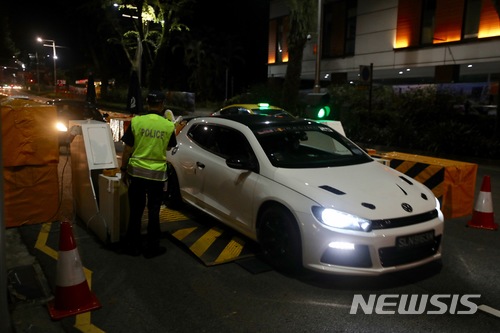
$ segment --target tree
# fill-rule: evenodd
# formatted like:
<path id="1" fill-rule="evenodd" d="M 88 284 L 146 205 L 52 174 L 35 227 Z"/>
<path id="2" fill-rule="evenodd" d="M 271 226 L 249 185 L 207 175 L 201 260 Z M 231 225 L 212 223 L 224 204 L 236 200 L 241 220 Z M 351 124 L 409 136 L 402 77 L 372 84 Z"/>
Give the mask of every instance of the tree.
<path id="1" fill-rule="evenodd" d="M 167 63 L 167 56 L 172 46 L 171 44 L 173 32 L 188 31 L 190 28 L 180 22 L 181 14 L 194 1 L 190 0 L 171 0 L 164 3 L 158 0 L 160 11 L 161 21 L 164 22 L 163 27 L 159 36 L 157 45 L 151 45 L 155 50 L 155 56 L 151 59 L 151 64 L 149 74 L 149 85 L 151 89 L 160 89 L 165 82 L 161 79 L 166 75 Z"/>
<path id="2" fill-rule="evenodd" d="M 243 48 L 230 36 L 222 35 L 216 30 L 209 28 L 205 28 L 202 34 L 185 34 L 178 44 L 175 45 L 174 50 L 180 49 L 183 53 L 183 58 L 185 66 L 189 69 L 188 80 L 189 90 L 197 92 L 197 99 L 204 101 L 221 99 L 223 92 L 226 99 L 229 93 L 229 75 L 238 64 L 245 64 L 245 60 L 243 57 Z"/>
<path id="3" fill-rule="evenodd" d="M 287 0 L 290 10 L 290 31 L 288 37 L 288 48 L 289 58 L 283 86 L 282 101 L 284 108 L 294 113 L 298 113 L 297 107 L 301 77 L 303 53 L 307 40 L 307 36 L 312 29 L 315 19 L 316 5 L 314 0 Z"/>
<path id="4" fill-rule="evenodd" d="M 146 85 L 150 89 L 163 89 L 162 77 L 165 71 L 167 64 L 165 59 L 169 49 L 172 33 L 176 31 L 188 30 L 188 27 L 180 22 L 180 13 L 194 0 L 137 0 L 133 1 L 118 1 L 117 6 L 118 10 L 127 18 L 129 22 L 124 22 L 120 19 L 115 19 L 113 24 L 117 33 L 116 38 L 110 38 L 109 41 L 121 45 L 130 63 L 132 70 L 137 71 L 140 75 L 141 79 L 146 79 Z M 146 70 L 145 74 L 142 69 Z"/>
<path id="5" fill-rule="evenodd" d="M 204 89 L 211 81 L 207 82 L 209 75 L 205 75 L 213 70 L 216 63 L 212 53 L 207 44 L 200 40 L 189 39 L 185 41 L 183 46 L 184 52 L 184 61 L 187 67 L 193 68 L 188 78 L 189 87 L 202 95 L 197 97 L 204 99 L 208 98 L 208 91 Z"/>
<path id="6" fill-rule="evenodd" d="M 70 73 L 72 79 L 80 79 L 87 76 L 91 71 L 101 82 L 101 97 L 106 96 L 108 89 L 108 83 L 110 79 L 115 79 L 119 82 L 123 82 L 128 77 L 125 74 L 129 68 L 128 61 L 123 53 L 122 48 L 117 44 L 110 45 L 108 39 L 116 33 L 113 24 L 117 18 L 116 11 L 111 2 L 104 2 L 100 0 L 73 1 L 69 6 L 64 1 L 59 7 L 67 10 L 62 14 L 66 19 L 65 26 L 68 30 L 73 32 L 74 39 L 79 42 L 71 44 L 72 54 L 77 55 L 76 66 L 72 66 Z M 123 77 L 119 76 L 123 73 Z"/>
<path id="7" fill-rule="evenodd" d="M 9 64 L 12 60 L 12 56 L 17 54 L 19 52 L 16 48 L 11 38 L 9 26 L 7 17 L 3 15 L 0 15 L 0 64 L 5 65 Z"/>

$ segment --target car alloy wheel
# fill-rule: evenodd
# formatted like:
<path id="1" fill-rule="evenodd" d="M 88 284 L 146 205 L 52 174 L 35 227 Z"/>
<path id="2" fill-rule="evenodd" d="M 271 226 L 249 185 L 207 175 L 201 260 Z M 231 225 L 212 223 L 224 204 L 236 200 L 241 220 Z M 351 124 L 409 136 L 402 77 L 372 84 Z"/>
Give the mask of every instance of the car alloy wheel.
<path id="1" fill-rule="evenodd" d="M 265 256 L 272 266 L 277 269 L 286 273 L 297 273 L 302 267 L 301 239 L 299 229 L 294 217 L 286 208 L 279 206 L 271 206 L 262 213 L 259 226 L 259 235 L 258 239 Z"/>

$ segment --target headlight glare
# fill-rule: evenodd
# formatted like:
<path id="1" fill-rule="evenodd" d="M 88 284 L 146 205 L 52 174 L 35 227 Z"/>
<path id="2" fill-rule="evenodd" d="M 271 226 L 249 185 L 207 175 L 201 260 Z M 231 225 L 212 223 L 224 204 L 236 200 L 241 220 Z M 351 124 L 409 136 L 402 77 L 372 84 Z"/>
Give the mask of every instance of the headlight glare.
<path id="1" fill-rule="evenodd" d="M 57 122 L 56 127 L 58 131 L 63 132 L 67 132 L 68 130 L 68 128 L 61 122 Z"/>
<path id="2" fill-rule="evenodd" d="M 371 231 L 371 221 L 358 217 L 354 215 L 339 211 L 331 208 L 326 208 L 314 206 L 312 209 L 314 216 L 322 223 L 326 225 L 334 228 L 355 230 L 368 232 Z"/>
<path id="3" fill-rule="evenodd" d="M 438 218 L 440 221 L 444 221 L 444 216 L 441 210 L 441 205 L 438 199 L 436 197 L 435 200 L 435 207 L 438 212 Z"/>
<path id="4" fill-rule="evenodd" d="M 354 243 L 346 242 L 335 241 L 330 243 L 329 242 L 329 247 L 334 249 L 343 250 L 355 250 L 355 245 Z"/>
<path id="5" fill-rule="evenodd" d="M 440 204 L 439 200 L 435 197 L 435 208 L 438 210 L 440 210 L 441 205 Z"/>

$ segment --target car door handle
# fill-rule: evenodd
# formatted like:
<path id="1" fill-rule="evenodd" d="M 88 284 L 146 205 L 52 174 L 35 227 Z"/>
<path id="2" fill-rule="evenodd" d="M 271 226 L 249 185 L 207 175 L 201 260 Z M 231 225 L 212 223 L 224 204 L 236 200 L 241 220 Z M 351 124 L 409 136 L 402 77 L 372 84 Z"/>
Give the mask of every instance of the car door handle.
<path id="1" fill-rule="evenodd" d="M 200 162 L 196 162 L 196 166 L 200 169 L 204 169 L 205 167 L 205 165 L 204 164 Z"/>

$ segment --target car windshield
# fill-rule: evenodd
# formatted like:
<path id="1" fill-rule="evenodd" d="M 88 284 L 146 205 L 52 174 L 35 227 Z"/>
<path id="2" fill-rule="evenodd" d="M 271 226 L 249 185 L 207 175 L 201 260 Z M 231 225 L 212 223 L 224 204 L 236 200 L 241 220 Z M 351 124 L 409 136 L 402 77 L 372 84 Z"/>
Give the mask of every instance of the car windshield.
<path id="1" fill-rule="evenodd" d="M 320 125 L 292 125 L 288 126 L 263 128 L 253 131 L 270 161 L 275 167 L 288 168 L 317 168 L 358 164 L 372 161 L 372 159 L 359 148 L 346 138 L 328 126 Z"/>

